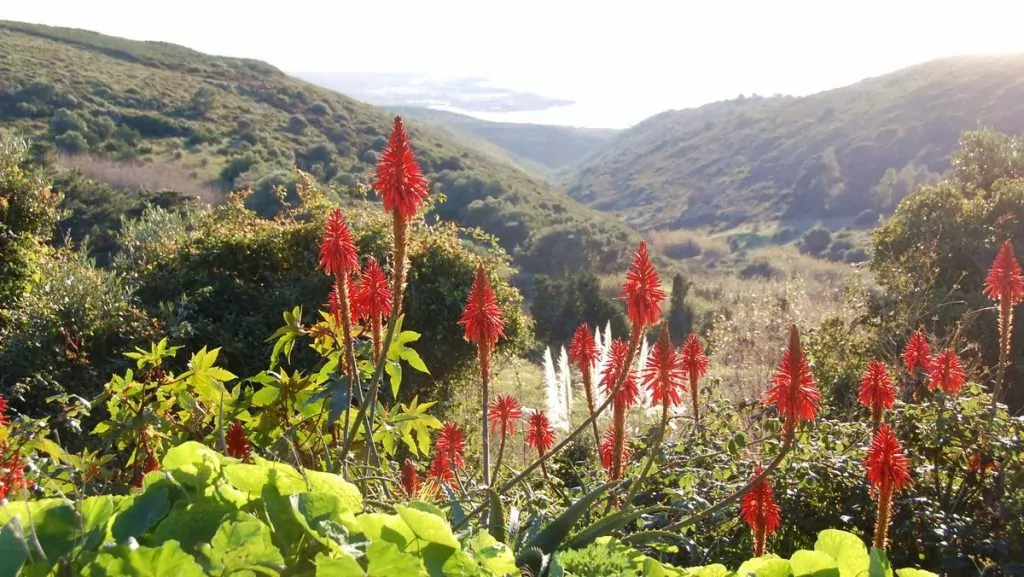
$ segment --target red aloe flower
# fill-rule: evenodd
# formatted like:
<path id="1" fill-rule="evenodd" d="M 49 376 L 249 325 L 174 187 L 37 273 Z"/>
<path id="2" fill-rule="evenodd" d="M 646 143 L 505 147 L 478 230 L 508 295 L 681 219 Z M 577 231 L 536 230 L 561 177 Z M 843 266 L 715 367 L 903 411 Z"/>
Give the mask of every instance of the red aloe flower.
<path id="1" fill-rule="evenodd" d="M 614 339 L 610 346 L 608 367 L 603 376 L 601 384 L 604 389 L 606 395 L 613 398 L 613 405 L 612 428 L 614 440 L 612 452 L 612 471 L 611 478 L 615 480 L 620 479 L 623 472 L 625 435 L 624 430 L 626 414 L 629 408 L 637 402 L 639 395 L 636 376 L 631 366 L 631 345 L 620 339 Z M 622 378 L 621 387 L 617 394 L 613 395 L 616 386 Z"/>
<path id="2" fill-rule="evenodd" d="M 766 551 L 767 536 L 777 531 L 781 522 L 781 509 L 774 499 L 774 494 L 769 479 L 765 477 L 756 482 L 743 497 L 740 508 L 741 516 L 751 529 L 754 535 L 754 557 L 762 557 Z M 763 470 L 761 466 L 757 466 L 754 472 L 755 478 L 761 474 Z"/>
<path id="3" fill-rule="evenodd" d="M 602 437 L 599 447 L 599 453 L 601 458 L 601 462 L 603 467 L 610 478 L 615 478 L 614 463 L 614 458 L 616 453 L 615 446 L 615 435 L 613 429 L 607 429 Z M 620 453 L 621 457 L 620 459 L 622 463 L 626 463 L 632 455 L 630 449 L 624 445 Z"/>
<path id="4" fill-rule="evenodd" d="M 396 214 L 405 219 L 411 219 L 428 196 L 428 184 L 422 174 L 411 147 L 401 116 L 396 116 L 388 144 L 382 152 L 377 165 L 376 181 L 372 185 L 382 198 L 385 210 Z"/>
<path id="5" fill-rule="evenodd" d="M 788 346 L 772 380 L 773 386 L 767 391 L 765 403 L 775 404 L 785 423 L 784 433 L 787 440 L 791 440 L 800 422 L 814 420 L 817 405 L 821 398 L 814 378 L 810 371 L 808 362 L 802 351 L 797 327 L 793 325 L 790 331 L 790 337 Z"/>
<path id="6" fill-rule="evenodd" d="M 420 482 L 415 465 L 410 459 L 405 459 L 401 469 L 401 484 L 407 497 L 414 500 L 418 495 L 420 487 Z"/>
<path id="7" fill-rule="evenodd" d="M 1013 247 L 1010 241 L 1006 240 L 1001 247 L 988 273 L 983 293 L 994 301 L 1007 302 L 1014 305 L 1024 300 L 1024 277 L 1019 264 L 1015 257 Z"/>
<path id="8" fill-rule="evenodd" d="M 245 430 L 241 423 L 237 421 L 233 421 L 228 428 L 225 437 L 226 452 L 228 456 L 240 459 L 247 462 L 251 460 L 252 456 L 251 446 L 246 434 Z"/>
<path id="9" fill-rule="evenodd" d="M 6 412 L 8 407 L 8 403 L 6 399 L 0 394 L 0 426 L 8 426 L 9 422 Z"/>
<path id="10" fill-rule="evenodd" d="M 931 352 L 927 341 L 923 333 L 919 330 L 914 333 L 909 340 L 903 353 L 903 361 L 908 372 L 913 376 L 918 368 L 926 372 L 930 371 L 930 362 Z"/>
<path id="11" fill-rule="evenodd" d="M 491 432 L 499 432 L 503 436 L 511 434 L 515 435 L 515 424 L 522 414 L 520 403 L 513 397 L 508 395 L 499 395 L 489 406 L 488 418 L 491 422 Z"/>
<path id="12" fill-rule="evenodd" d="M 886 545 L 888 528 L 891 517 L 892 495 L 911 485 L 911 478 L 909 468 L 909 460 L 904 456 L 902 447 L 888 424 L 883 424 L 875 434 L 864 462 L 872 489 L 877 495 L 877 515 L 873 546 L 883 551 Z"/>
<path id="13" fill-rule="evenodd" d="M 872 410 L 872 416 L 873 426 L 876 430 L 881 423 L 883 411 L 894 407 L 896 388 L 892 383 L 887 367 L 881 362 L 876 359 L 872 359 L 863 374 L 859 396 L 860 402 Z"/>
<path id="14" fill-rule="evenodd" d="M 945 394 L 954 396 L 958 394 L 966 380 L 966 375 L 959 358 L 952 349 L 946 349 L 933 357 L 930 364 L 929 383 L 930 390 L 934 390 L 939 387 Z"/>
<path id="15" fill-rule="evenodd" d="M 688 375 L 691 394 L 693 412 L 695 424 L 699 424 L 699 391 L 698 384 L 700 378 L 706 375 L 710 361 L 703 350 L 700 340 L 696 334 L 691 333 L 682 347 L 681 356 L 684 369 Z"/>
<path id="16" fill-rule="evenodd" d="M 369 257 L 365 268 L 361 274 L 361 279 L 356 292 L 358 305 L 362 317 L 381 319 L 390 315 L 392 306 L 392 295 L 390 283 L 376 258 Z"/>
<path id="17" fill-rule="evenodd" d="M 635 252 L 633 259 L 627 272 L 626 279 L 622 289 L 623 293 L 622 297 L 626 302 L 628 315 L 636 333 L 657 322 L 661 314 L 661 303 L 666 294 L 661 287 L 659 276 L 650 260 L 646 241 L 641 241 Z"/>
<path id="18" fill-rule="evenodd" d="M 1015 257 L 1012 245 L 1008 239 L 1002 246 L 988 274 L 983 293 L 999 303 L 998 325 L 1000 341 L 1000 351 L 997 377 L 994 385 L 991 403 L 994 411 L 997 402 L 1001 400 L 1005 369 L 1009 362 L 1011 347 L 1013 316 L 1013 307 L 1024 298 L 1024 276 Z"/>
<path id="19" fill-rule="evenodd" d="M 371 334 L 373 341 L 373 357 L 375 361 L 380 358 L 382 344 L 382 319 L 390 315 L 392 307 L 392 289 L 378 261 L 370 256 L 356 291 L 356 307 L 361 317 L 369 319 Z"/>
<path id="20" fill-rule="evenodd" d="M 435 442 L 435 450 L 439 453 L 443 454 L 447 462 L 451 463 L 457 468 L 461 470 L 464 466 L 465 436 L 457 424 L 450 422 L 443 423 L 443 425 Z"/>
<path id="21" fill-rule="evenodd" d="M 26 463 L 23 457 L 16 451 L 12 451 L 7 441 L 0 444 L 0 501 L 2 501 L 10 494 L 15 494 L 21 491 L 32 487 L 33 483 L 24 478 L 24 470 Z"/>
<path id="22" fill-rule="evenodd" d="M 648 360 L 643 375 L 643 385 L 651 392 L 652 406 L 664 405 L 665 409 L 681 403 L 680 392 L 685 391 L 685 373 L 682 359 L 673 348 L 669 336 L 667 325 L 663 325 L 657 342 Z"/>
<path id="23" fill-rule="evenodd" d="M 596 410 L 596 401 L 594 393 L 593 370 L 598 358 L 599 350 L 587 323 L 583 323 L 577 329 L 571 341 L 568 353 L 570 361 L 579 368 L 582 375 L 583 387 L 585 392 L 589 416 L 593 416 Z M 600 436 L 595 419 L 591 423 L 595 438 L 595 442 L 600 443 Z"/>
<path id="24" fill-rule="evenodd" d="M 622 374 L 624 366 L 629 360 L 630 352 L 628 343 L 620 339 L 614 339 L 610 345 L 608 366 L 603 375 L 600 384 L 603 388 L 606 395 L 611 395 Z M 623 382 L 614 402 L 624 408 L 629 408 L 636 404 L 639 397 L 639 391 L 635 372 L 631 367 Z"/>
<path id="25" fill-rule="evenodd" d="M 488 280 L 484 267 L 481 263 L 477 269 L 475 278 L 468 297 L 465 308 L 459 322 L 465 329 L 465 338 L 488 350 L 493 350 L 499 338 L 503 338 L 504 321 L 502 311 L 497 302 L 495 294 Z"/>
<path id="26" fill-rule="evenodd" d="M 320 261 L 318 267 L 324 269 L 325 273 L 340 278 L 358 267 L 358 261 L 356 249 L 353 237 L 340 208 L 334 208 L 327 219 L 320 251 Z"/>
<path id="27" fill-rule="evenodd" d="M 554 445 L 555 437 L 555 433 L 547 416 L 543 411 L 536 410 L 529 417 L 527 430 L 525 435 L 527 445 L 538 450 L 539 455 L 542 456 Z"/>
<path id="28" fill-rule="evenodd" d="M 593 337 L 593 334 L 586 323 L 582 323 L 576 330 L 570 344 L 568 351 L 569 360 L 583 372 L 589 372 L 596 362 L 599 354 L 599 350 Z"/>
<path id="29" fill-rule="evenodd" d="M 445 453 L 441 452 L 436 452 L 428 472 L 429 477 L 439 482 L 444 482 L 450 484 L 455 478 L 454 470 L 449 464 L 449 460 Z"/>

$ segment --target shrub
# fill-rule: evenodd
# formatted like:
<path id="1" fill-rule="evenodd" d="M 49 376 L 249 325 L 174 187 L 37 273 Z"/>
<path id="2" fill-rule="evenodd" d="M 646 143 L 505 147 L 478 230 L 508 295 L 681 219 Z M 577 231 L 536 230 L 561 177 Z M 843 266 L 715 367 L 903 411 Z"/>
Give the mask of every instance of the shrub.
<path id="1" fill-rule="evenodd" d="M 818 227 L 810 230 L 805 233 L 801 240 L 801 250 L 809 254 L 815 255 L 819 255 L 827 249 L 832 240 L 830 231 L 826 229 Z"/>

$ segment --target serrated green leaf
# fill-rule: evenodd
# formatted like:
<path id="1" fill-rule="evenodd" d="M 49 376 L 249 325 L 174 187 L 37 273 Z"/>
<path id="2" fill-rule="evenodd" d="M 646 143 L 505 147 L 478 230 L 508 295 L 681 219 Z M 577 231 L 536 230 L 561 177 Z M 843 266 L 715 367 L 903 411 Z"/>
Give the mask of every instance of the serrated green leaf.
<path id="1" fill-rule="evenodd" d="M 85 567 L 81 573 L 82 577 L 106 577 L 121 576 L 144 577 L 203 577 L 205 573 L 200 565 L 174 541 L 170 541 L 158 548 L 143 547 L 133 548 L 123 545 L 101 552 L 94 561 Z"/>
<path id="2" fill-rule="evenodd" d="M 436 515 L 403 505 L 395 505 L 396 512 L 409 527 L 418 538 L 429 543 L 434 543 L 458 550 L 462 548 L 445 519 Z"/>
<path id="3" fill-rule="evenodd" d="M 798 550 L 791 556 L 790 561 L 794 577 L 803 577 L 807 576 L 820 577 L 839 577 L 840 573 L 836 560 L 826 553 L 821 551 Z"/>
<path id="4" fill-rule="evenodd" d="M 272 541 L 270 528 L 256 518 L 238 511 L 225 520 L 204 552 L 217 570 L 224 574 L 228 574 L 255 567 L 284 570 L 284 559 Z"/>
<path id="5" fill-rule="evenodd" d="M 346 554 L 342 554 L 335 558 L 331 558 L 321 553 L 316 557 L 314 562 L 316 566 L 316 577 L 365 577 L 366 575 L 356 559 Z"/>

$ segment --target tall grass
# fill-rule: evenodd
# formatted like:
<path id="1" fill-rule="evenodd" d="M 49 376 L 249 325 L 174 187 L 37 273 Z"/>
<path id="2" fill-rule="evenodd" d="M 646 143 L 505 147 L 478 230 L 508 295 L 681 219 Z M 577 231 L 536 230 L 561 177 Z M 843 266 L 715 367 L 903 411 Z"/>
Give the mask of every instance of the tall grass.
<path id="1" fill-rule="evenodd" d="M 207 204 L 218 204 L 224 200 L 225 194 L 216 187 L 202 181 L 183 166 L 173 163 L 164 162 L 156 163 L 116 161 L 90 155 L 69 155 L 63 154 L 58 157 L 58 163 L 61 167 L 77 169 L 87 178 L 104 183 L 112 187 L 129 191 L 144 189 L 155 191 L 174 191 L 198 198 Z"/>

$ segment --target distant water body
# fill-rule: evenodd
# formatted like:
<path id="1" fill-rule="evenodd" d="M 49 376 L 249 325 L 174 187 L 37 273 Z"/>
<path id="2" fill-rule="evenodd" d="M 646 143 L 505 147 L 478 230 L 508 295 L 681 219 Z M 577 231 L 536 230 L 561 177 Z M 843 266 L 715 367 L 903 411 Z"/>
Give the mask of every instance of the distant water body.
<path id="1" fill-rule="evenodd" d="M 525 123 L 570 126 L 593 128 L 611 128 L 620 129 L 627 128 L 660 111 L 649 111 L 638 110 L 627 103 L 618 104 L 589 102 L 578 102 L 571 105 L 542 110 L 506 112 L 483 112 L 461 109 L 456 107 L 441 105 L 431 106 L 431 108 L 462 114 L 489 121 L 498 122 Z"/>

